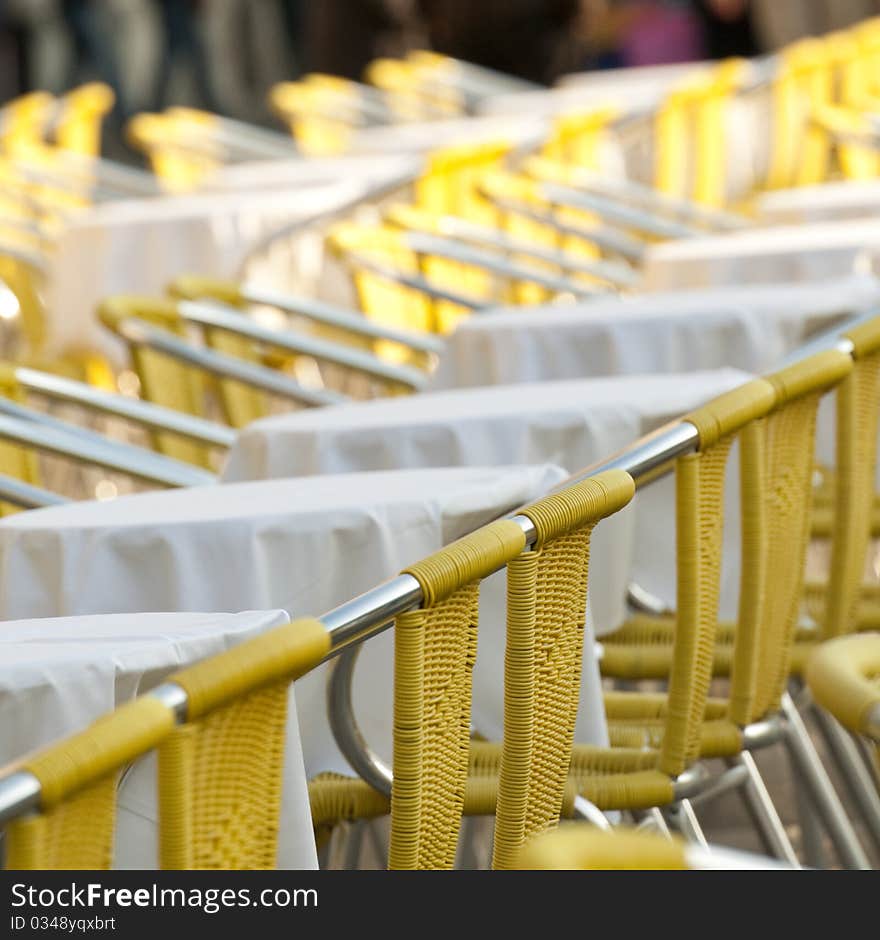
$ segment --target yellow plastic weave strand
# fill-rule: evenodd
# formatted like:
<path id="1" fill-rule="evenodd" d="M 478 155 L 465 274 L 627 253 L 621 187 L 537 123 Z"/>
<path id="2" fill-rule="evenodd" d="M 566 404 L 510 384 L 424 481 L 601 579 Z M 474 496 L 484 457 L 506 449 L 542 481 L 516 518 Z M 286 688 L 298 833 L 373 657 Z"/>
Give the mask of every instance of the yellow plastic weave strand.
<path id="1" fill-rule="evenodd" d="M 623 471 L 612 471 L 569 487 L 521 511 L 534 523 L 537 535 L 534 551 L 519 556 L 508 565 L 508 636 L 505 663 L 505 728 L 499 780 L 499 792 L 493 864 L 497 869 L 511 867 L 525 839 L 558 823 L 569 770 L 580 691 L 586 607 L 590 537 L 595 523 L 628 503 L 634 492 L 633 479 Z"/>
<path id="2" fill-rule="evenodd" d="M 145 697 L 128 703 L 83 731 L 48 748 L 22 764 L 22 769 L 32 773 L 40 783 L 40 813 L 12 822 L 7 829 L 6 866 L 11 869 L 109 869 L 112 859 L 115 812 L 116 779 L 122 769 L 157 745 L 173 729 L 173 713 L 157 699 Z"/>
<path id="3" fill-rule="evenodd" d="M 525 535 L 516 523 L 507 520 L 491 524 L 406 570 L 422 587 L 424 608 L 398 616 L 395 629 L 394 745 L 389 862 L 390 869 L 450 869 L 454 863 L 467 780 L 471 705 L 472 670 L 476 654 L 479 579 L 513 559 L 525 546 Z"/>
<path id="4" fill-rule="evenodd" d="M 11 824 L 7 832 L 6 860 L 5 867 L 11 870 L 107 870 L 111 867 L 115 821 L 115 801 L 117 776 L 113 774 L 49 811 L 38 815 L 26 817 Z"/>
<path id="5" fill-rule="evenodd" d="M 837 387 L 837 472 L 838 484 L 835 489 L 830 572 L 824 614 L 821 621 L 824 637 L 833 637 L 849 632 L 856 627 L 865 559 L 869 543 L 877 456 L 877 428 L 880 421 L 880 352 L 857 358 L 853 373 Z"/>
<path id="6" fill-rule="evenodd" d="M 159 751 L 160 810 L 160 866 L 164 869 L 273 869 L 276 864 L 278 815 L 280 811 L 288 690 L 286 680 L 219 709 L 202 720 L 177 729 Z"/>
<path id="7" fill-rule="evenodd" d="M 169 869 L 270 868 L 275 866 L 289 683 L 321 661 L 329 648 L 329 636 L 320 621 L 301 620 L 270 631 L 171 677 L 188 695 L 188 723 L 175 731 L 159 752 L 160 837 L 160 866 Z"/>
<path id="8" fill-rule="evenodd" d="M 768 484 L 766 476 L 766 418 L 749 424 L 740 435 L 741 566 L 737 623 L 734 634 L 719 639 L 729 647 L 732 641 L 733 650 L 730 674 L 730 719 L 740 725 L 746 725 L 752 718 L 758 667 L 757 652 L 759 648 L 767 586 L 770 576 L 767 566 L 767 513 L 769 509 L 765 495 Z"/>
<path id="9" fill-rule="evenodd" d="M 767 529 L 767 580 L 758 646 L 753 719 L 777 707 L 788 678 L 791 648 L 801 599 L 804 567 L 809 536 L 809 518 L 816 412 L 820 396 L 816 393 L 793 401 L 767 419 L 766 515 Z"/>
<path id="10" fill-rule="evenodd" d="M 725 467 L 732 439 L 729 435 L 703 451 L 679 458 L 676 467 L 676 550 L 678 563 L 677 596 L 678 618 L 669 684 L 667 722 L 658 765 L 660 770 L 672 776 L 679 774 L 699 756 L 700 730 L 705 702 L 711 678 L 718 606 L 723 520 L 723 495 Z"/>

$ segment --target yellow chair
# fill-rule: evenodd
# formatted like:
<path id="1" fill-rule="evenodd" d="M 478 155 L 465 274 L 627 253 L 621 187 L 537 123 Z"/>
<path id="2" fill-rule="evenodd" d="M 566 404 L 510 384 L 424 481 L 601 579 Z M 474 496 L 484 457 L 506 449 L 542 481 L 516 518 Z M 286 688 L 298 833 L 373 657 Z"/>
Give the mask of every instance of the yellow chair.
<path id="1" fill-rule="evenodd" d="M 366 317 L 386 326 L 418 332 L 449 332 L 457 320 L 469 314 L 472 308 L 467 304 L 456 303 L 448 298 L 460 295 L 458 267 L 431 267 L 431 276 L 422 270 L 419 256 L 408 244 L 406 233 L 388 225 L 363 225 L 345 222 L 332 227 L 327 237 L 330 249 L 345 262 L 351 271 L 360 306 Z M 393 355 L 393 350 L 382 348 L 379 355 Z"/>
<path id="2" fill-rule="evenodd" d="M 698 75 L 672 91 L 662 103 L 655 117 L 654 154 L 654 186 L 661 192 L 670 196 L 690 199 L 708 207 L 721 207 L 726 201 L 726 146 L 726 107 L 743 81 L 746 65 L 742 60 L 728 59 L 717 66 L 707 75 Z"/>
<path id="3" fill-rule="evenodd" d="M 272 88 L 269 95 L 270 106 L 287 124 L 292 137 L 303 153 L 312 156 L 327 156 L 345 153 L 350 147 L 353 134 L 362 121 L 358 100 L 357 84 L 331 76 L 310 75 L 299 81 L 278 83 Z"/>
<path id="4" fill-rule="evenodd" d="M 443 347 L 442 341 L 413 331 L 387 328 L 367 319 L 360 311 L 352 310 L 309 297 L 282 293 L 253 284 L 193 275 L 181 275 L 168 285 L 168 294 L 182 300 L 215 300 L 229 306 L 245 309 L 251 305 L 273 308 L 290 317 L 296 324 L 336 342 L 370 351 L 380 356 L 387 352 L 388 361 L 403 361 L 428 372 Z"/>
<path id="5" fill-rule="evenodd" d="M 580 824 L 568 824 L 528 842 L 519 853 L 516 867 L 523 870 L 685 870 L 689 868 L 685 844 L 679 840 L 645 832 L 616 830 L 612 833 L 604 832 Z"/>
<path id="6" fill-rule="evenodd" d="M 880 759 L 880 634 L 864 634 L 857 636 L 839 637 L 819 645 L 810 656 L 805 672 L 806 682 L 816 702 L 830 713 L 849 731 L 866 737 L 878 746 L 877 755 Z"/>
<path id="7" fill-rule="evenodd" d="M 525 839 L 555 825 L 562 813 L 572 815 L 574 794 L 568 771 L 579 697 L 590 535 L 595 524 L 627 505 L 635 489 L 632 479 L 623 471 L 612 471 L 577 483 L 520 511 L 537 530 L 534 550 L 525 551 L 525 530 L 513 519 L 492 523 L 405 570 L 419 582 L 424 600 L 420 609 L 398 616 L 395 628 L 394 750 L 389 868 L 452 868 L 462 816 L 496 814 L 494 866 L 508 868 Z M 470 739 L 471 674 L 478 638 L 478 592 L 480 580 L 507 566 L 507 638 L 505 662 L 504 742 L 499 745 Z M 337 821 L 379 816 L 388 804 L 363 782 L 323 774 L 310 787 L 314 822 L 323 836 Z"/>
<path id="8" fill-rule="evenodd" d="M 89 157 L 99 157 L 101 152 L 102 123 L 115 104 L 115 96 L 111 88 L 104 83 L 95 82 L 80 86 L 67 93 L 58 102 L 59 114 L 54 125 L 54 141 L 58 147 Z"/>
<path id="9" fill-rule="evenodd" d="M 19 762 L 14 769 L 32 774 L 40 784 L 38 812 L 15 820 L 6 827 L 6 867 L 10 869 L 109 869 L 112 864 L 116 793 L 119 776 L 129 764 L 158 749 L 159 762 L 159 862 L 162 869 L 275 868 L 280 805 L 288 688 L 291 682 L 317 665 L 329 650 L 329 635 L 320 621 L 302 620 L 275 629 L 170 677 L 166 682 L 185 692 L 186 720 L 178 727 L 174 709 L 151 693 L 126 704 L 80 733 Z"/>
<path id="10" fill-rule="evenodd" d="M 524 870 L 774 870 L 787 867 L 762 856 L 712 846 L 704 848 L 662 835 L 636 830 L 617 829 L 613 832 L 604 832 L 583 824 L 567 824 L 527 842 L 518 858 L 517 867 Z"/>
<path id="11" fill-rule="evenodd" d="M 803 598 L 803 577 L 808 538 L 816 407 L 822 395 L 836 386 L 844 390 L 852 372 L 852 359 L 845 353 L 835 350 L 820 353 L 744 388 L 771 388 L 773 400 L 765 418 L 748 426 L 740 437 L 742 535 L 740 600 L 737 624 L 721 623 L 701 665 L 707 676 L 730 675 L 728 699 L 711 700 L 700 724 L 697 747 L 701 755 L 740 760 L 744 749 L 780 740 L 780 734 L 756 737 L 750 729 L 785 717 L 783 732 L 839 851 L 848 866 L 860 867 L 865 857 L 798 718 L 785 694 L 792 671 L 798 616 Z M 667 709 L 671 708 L 680 615 L 662 617 L 636 616 L 603 642 L 602 670 L 605 675 L 628 680 L 670 678 L 670 696 L 615 692 L 605 697 L 613 741 L 630 746 L 641 742 L 657 746 L 664 740 Z M 716 422 L 714 412 L 729 396 L 724 396 L 685 419 L 699 426 L 702 440 L 705 421 Z M 777 825 L 775 851 L 790 857 L 790 849 Z M 843 577 L 834 582 L 844 591 Z"/>

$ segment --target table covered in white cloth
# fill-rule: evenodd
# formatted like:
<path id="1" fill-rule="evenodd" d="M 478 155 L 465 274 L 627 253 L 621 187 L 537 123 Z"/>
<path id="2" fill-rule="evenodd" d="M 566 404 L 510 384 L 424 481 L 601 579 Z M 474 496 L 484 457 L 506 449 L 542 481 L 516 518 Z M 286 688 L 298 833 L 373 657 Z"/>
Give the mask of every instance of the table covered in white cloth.
<path id="1" fill-rule="evenodd" d="M 72 504 L 13 515 L 0 522 L 0 619 L 141 611 L 234 611 L 281 607 L 293 617 L 321 615 L 400 572 L 403 568 L 484 523 L 542 495 L 564 477 L 564 471 L 550 464 L 535 467 L 469 468 L 354 474 L 235 484 L 125 496 L 113 502 Z M 392 636 L 388 633 L 367 643 L 354 679 L 355 707 L 368 740 L 389 758 L 391 736 Z M 349 771 L 331 737 L 325 711 L 325 666 L 297 682 L 297 700 L 305 764 L 309 777 L 326 770 Z M 602 740 L 604 728 L 595 662 L 590 654 L 585 664 L 593 699 L 587 704 L 589 740 Z M 504 628 L 497 611 L 485 619 L 486 633 Z"/>
<path id="2" fill-rule="evenodd" d="M 773 367 L 815 331 L 829 327 L 856 313 L 880 304 L 880 282 L 873 277 L 859 276 L 817 284 L 779 284 L 678 291 L 595 300 L 572 305 L 548 305 L 528 309 L 512 308 L 474 315 L 459 324 L 450 337 L 432 381 L 432 388 L 450 388 L 596 376 L 697 370 L 729 366 L 757 373 Z"/>
<path id="3" fill-rule="evenodd" d="M 257 634 L 289 621 L 283 610 L 236 613 L 146 613 L 17 620 L 0 624 L 0 767 L 62 737 L 80 731 L 96 719 L 161 683 L 168 675 L 185 666 L 232 647 Z M 119 789 L 115 865 L 122 868 L 153 868 L 157 867 L 157 809 L 155 783 L 155 755 L 151 755 L 125 774 Z M 278 862 L 281 868 L 315 868 L 317 864 L 294 695 L 289 701 Z"/>
<path id="4" fill-rule="evenodd" d="M 756 201 L 755 210 L 762 224 L 779 225 L 872 217 L 880 217 L 880 180 L 846 180 L 790 189 L 770 191 L 762 194 Z"/>
<path id="5" fill-rule="evenodd" d="M 400 398 L 369 401 L 279 415 L 256 422 L 241 433 L 224 470 L 225 480 L 258 479 L 396 468 L 463 465 L 505 465 L 550 460 L 573 473 L 611 455 L 661 425 L 750 378 L 746 372 L 726 369 L 712 372 L 604 378 L 445 391 Z M 634 505 L 596 528 L 592 553 L 590 607 L 595 634 L 602 636 L 617 628 L 625 616 L 626 587 L 630 577 L 672 602 L 674 598 L 674 505 L 671 481 L 662 481 L 640 492 Z M 734 608 L 738 587 L 738 503 L 733 489 L 730 502 L 724 599 L 728 609 Z M 662 546 L 667 547 L 646 553 L 644 545 Z"/>
<path id="6" fill-rule="evenodd" d="M 352 175 L 308 187 L 295 185 L 238 192 L 205 193 L 103 203 L 71 217 L 60 233 L 49 260 L 46 304 L 48 351 L 49 355 L 86 347 L 98 348 L 121 362 L 120 347 L 96 320 L 95 307 L 110 293 L 164 294 L 168 282 L 179 274 L 197 272 L 207 276 L 234 277 L 256 245 L 286 226 L 332 211 L 361 197 L 376 181 L 375 177 Z"/>
<path id="7" fill-rule="evenodd" d="M 858 219 L 742 230 L 724 234 L 663 242 L 649 246 L 642 265 L 644 290 L 664 290 L 721 285 L 768 283 L 784 281 L 824 282 L 829 279 L 869 270 L 880 252 L 880 228 L 875 219 Z"/>

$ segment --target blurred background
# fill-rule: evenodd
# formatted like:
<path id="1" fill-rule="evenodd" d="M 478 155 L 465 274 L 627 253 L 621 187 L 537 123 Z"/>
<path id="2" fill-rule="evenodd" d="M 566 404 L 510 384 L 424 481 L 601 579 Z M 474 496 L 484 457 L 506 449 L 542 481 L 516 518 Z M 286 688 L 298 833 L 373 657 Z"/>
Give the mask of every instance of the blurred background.
<path id="1" fill-rule="evenodd" d="M 880 12 L 880 0 L 310 0 L 0 0 L 0 102 L 37 88 L 59 93 L 91 79 L 100 79 L 114 88 L 118 103 L 109 127 L 111 151 L 123 147 L 121 135 L 113 133 L 134 113 L 178 104 L 196 106 L 257 123 L 273 124 L 266 95 L 274 83 L 316 71 L 359 80 L 367 63 L 379 56 L 399 56 L 414 48 L 429 48 L 536 82 L 550 85 L 565 72 L 721 58 L 772 51 L 802 36 L 824 34 Z"/>

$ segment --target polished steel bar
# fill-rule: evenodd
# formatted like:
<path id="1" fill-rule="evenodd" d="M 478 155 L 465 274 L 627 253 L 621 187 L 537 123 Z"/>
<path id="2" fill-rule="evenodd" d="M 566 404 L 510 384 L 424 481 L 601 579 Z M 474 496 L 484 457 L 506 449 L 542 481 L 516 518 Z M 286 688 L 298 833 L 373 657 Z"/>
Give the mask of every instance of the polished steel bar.
<path id="1" fill-rule="evenodd" d="M 681 223 L 668 220 L 653 213 L 631 207 L 598 195 L 556 183 L 541 181 L 539 185 L 542 193 L 553 205 L 569 207 L 596 213 L 607 221 L 653 235 L 669 239 L 680 239 L 697 237 L 704 234 L 699 230 Z"/>
<path id="2" fill-rule="evenodd" d="M 588 285 L 534 266 L 505 258 L 491 252 L 482 251 L 454 240 L 417 232 L 409 232 L 406 237 L 408 246 L 420 254 L 443 258 L 479 268 L 512 280 L 526 281 L 559 293 L 568 293 L 580 298 L 590 298 L 608 289 L 597 285 Z"/>
<path id="3" fill-rule="evenodd" d="M 618 230 L 605 225 L 576 225 L 570 221 L 558 219 L 551 208 L 546 209 L 506 197 L 498 197 L 488 194 L 494 204 L 502 210 L 512 212 L 551 228 L 562 234 L 590 241 L 609 253 L 616 254 L 635 264 L 639 264 L 643 259 L 646 247 L 645 243 Z"/>
<path id="4" fill-rule="evenodd" d="M 612 178 L 586 170 L 578 170 L 570 173 L 568 185 L 612 200 L 624 199 L 647 211 L 660 214 L 665 213 L 682 222 L 691 222 L 723 231 L 731 231 L 751 227 L 753 223 L 746 217 L 729 212 L 710 208 L 688 200 L 668 195 L 646 185 L 630 180 Z"/>
<path id="5" fill-rule="evenodd" d="M 0 501 L 14 505 L 24 509 L 34 509 L 63 504 L 70 502 L 66 498 L 47 490 L 23 482 L 5 474 L 0 474 Z"/>
<path id="6" fill-rule="evenodd" d="M 271 329 L 242 314 L 240 310 L 215 301 L 179 301 L 178 308 L 180 315 L 189 322 L 205 327 L 218 329 L 280 349 L 345 367 L 359 373 L 418 390 L 426 387 L 428 380 L 426 373 L 416 368 L 387 362 L 367 352 L 305 333 Z"/>
<path id="7" fill-rule="evenodd" d="M 416 290 L 434 299 L 446 301 L 474 310 L 489 310 L 493 305 L 481 299 L 477 299 L 429 281 L 421 275 L 404 272 L 378 262 L 358 252 L 349 252 L 345 255 L 350 264 L 377 276 Z"/>
<path id="8" fill-rule="evenodd" d="M 81 435 L 80 429 L 70 426 L 70 430 L 62 430 L 57 427 L 26 420 L 7 414 L 0 414 L 0 438 L 81 462 L 93 464 L 124 473 L 139 479 L 169 487 L 199 486 L 216 483 L 216 476 L 194 466 L 138 448 L 107 441 L 105 446 Z"/>
<path id="9" fill-rule="evenodd" d="M 329 326 L 336 327 L 367 337 L 392 341 L 419 352 L 439 355 L 445 349 L 445 343 L 440 337 L 387 326 L 365 318 L 360 312 L 348 310 L 311 297 L 287 295 L 272 289 L 246 283 L 241 288 L 241 295 L 249 303 L 270 306 Z"/>
<path id="10" fill-rule="evenodd" d="M 197 367 L 222 378 L 233 379 L 261 390 L 311 406 L 339 404 L 349 400 L 346 396 L 326 389 L 308 388 L 282 373 L 213 350 L 193 346 L 171 333 L 137 318 L 131 318 L 121 323 L 117 331 L 132 345 L 148 348 Z"/>
<path id="11" fill-rule="evenodd" d="M 19 366 L 15 371 L 16 381 L 29 392 L 40 394 L 52 399 L 82 406 L 86 408 L 126 419 L 141 426 L 154 430 L 172 433 L 205 444 L 222 448 L 230 448 L 236 439 L 236 432 L 222 425 L 144 401 L 106 392 L 84 383 Z"/>
<path id="12" fill-rule="evenodd" d="M 628 264 L 583 258 L 569 251 L 545 247 L 521 238 L 511 236 L 502 230 L 496 229 L 453 216 L 441 216 L 436 221 L 441 234 L 465 241 L 471 241 L 507 252 L 511 252 L 555 265 L 570 273 L 579 273 L 597 277 L 619 287 L 632 287 L 638 282 L 638 275 Z"/>
<path id="13" fill-rule="evenodd" d="M 417 161 L 413 161 L 412 168 L 370 184 L 361 192 L 341 201 L 328 210 L 317 211 L 280 226 L 252 243 L 237 268 L 236 277 L 240 280 L 246 280 L 249 266 L 253 259 L 258 257 L 271 245 L 283 239 L 293 237 L 318 225 L 323 226 L 338 218 L 345 218 L 355 209 L 369 201 L 382 199 L 412 184 L 421 174 L 421 164 Z"/>

